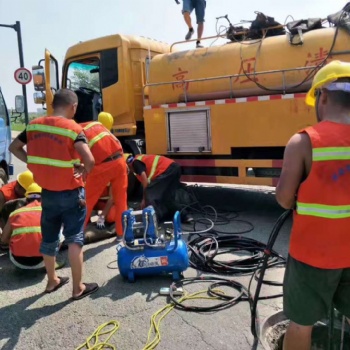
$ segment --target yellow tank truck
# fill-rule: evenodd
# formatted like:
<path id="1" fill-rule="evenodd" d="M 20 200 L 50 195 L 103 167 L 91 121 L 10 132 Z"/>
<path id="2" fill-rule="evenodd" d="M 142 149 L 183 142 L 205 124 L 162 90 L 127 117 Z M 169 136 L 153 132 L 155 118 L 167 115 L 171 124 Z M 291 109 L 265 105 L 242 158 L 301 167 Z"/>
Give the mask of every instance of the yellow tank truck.
<path id="1" fill-rule="evenodd" d="M 63 65 L 61 86 L 75 89 L 79 98 L 79 107 L 76 117 L 76 121 L 96 120 L 100 110 L 110 112 L 114 118 L 113 132 L 121 141 L 127 152 L 164 155 L 175 160 L 183 167 L 183 181 L 275 186 L 280 173 L 285 145 L 293 133 L 316 122 L 315 112 L 304 104 L 305 95 L 317 70 L 325 63 L 335 59 L 350 61 L 350 35 L 343 28 L 325 27 L 303 33 L 303 45 L 292 45 L 288 34 L 230 43 L 219 46 L 182 51 L 178 45 L 171 46 L 148 38 L 114 35 L 79 43 L 68 49 Z M 36 101 L 46 101 L 49 114 L 54 91 L 59 87 L 57 62 L 46 49 L 45 56 L 45 90 L 36 95 Z M 32 71 L 44 69 L 40 62 Z"/>

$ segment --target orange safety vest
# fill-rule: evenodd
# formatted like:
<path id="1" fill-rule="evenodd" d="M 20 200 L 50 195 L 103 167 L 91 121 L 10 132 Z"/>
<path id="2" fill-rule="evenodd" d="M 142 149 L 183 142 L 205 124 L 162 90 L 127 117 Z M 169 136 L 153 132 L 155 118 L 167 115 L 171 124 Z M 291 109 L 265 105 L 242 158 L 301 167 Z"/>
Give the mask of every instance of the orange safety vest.
<path id="1" fill-rule="evenodd" d="M 136 155 L 135 158 L 136 159 L 143 162 L 145 164 L 146 168 L 146 174 L 149 183 L 163 173 L 168 169 L 170 165 L 174 163 L 174 161 L 170 159 L 163 156 L 155 155 Z M 141 180 L 141 176 L 140 176 L 136 174 L 136 178 L 137 177 L 140 182 Z"/>
<path id="2" fill-rule="evenodd" d="M 339 124 L 329 121 L 325 121 L 301 131 L 309 135 L 312 146 L 312 165 L 310 173 L 305 181 L 300 185 L 297 196 L 297 202 L 290 242 L 290 255 L 297 260 L 318 268 L 327 269 L 350 268 L 350 262 L 350 140 L 350 125 Z"/>
<path id="3" fill-rule="evenodd" d="M 1 187 L 0 190 L 3 194 L 5 199 L 5 202 L 7 202 L 10 200 L 17 199 L 18 197 L 15 191 L 15 187 L 17 183 L 17 181 L 13 181 Z"/>
<path id="4" fill-rule="evenodd" d="M 35 182 L 39 184 L 42 188 L 52 191 L 72 190 L 84 186 L 82 177 L 74 178 L 74 163 L 80 163 L 80 158 L 74 147 L 74 142 L 77 137 L 82 131 L 82 127 L 74 121 L 61 117 L 55 117 L 50 116 L 36 119 L 27 126 L 27 155 L 28 169 L 32 171 Z"/>
<path id="5" fill-rule="evenodd" d="M 80 123 L 88 140 L 89 146 L 94 157 L 96 165 L 100 164 L 107 158 L 117 153 L 123 153 L 122 147 L 118 139 L 112 134 L 99 122 L 89 122 L 85 123 Z"/>
<path id="6" fill-rule="evenodd" d="M 10 251 L 14 256 L 23 257 L 39 257 L 42 255 L 39 251 L 42 239 L 41 230 L 41 218 L 42 208 L 40 202 L 34 200 L 33 202 L 11 213 L 9 219 L 12 230 L 12 234 L 10 240 Z"/>

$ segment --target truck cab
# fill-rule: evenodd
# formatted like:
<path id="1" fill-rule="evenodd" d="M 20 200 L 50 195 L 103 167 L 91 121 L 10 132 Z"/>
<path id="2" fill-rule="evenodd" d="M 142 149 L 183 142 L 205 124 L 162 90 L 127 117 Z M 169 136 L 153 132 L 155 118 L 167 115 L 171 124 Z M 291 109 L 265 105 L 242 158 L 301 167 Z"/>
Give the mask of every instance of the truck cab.
<path id="1" fill-rule="evenodd" d="M 49 51 L 45 49 L 45 59 L 40 61 L 38 65 L 33 67 L 33 79 L 36 92 L 34 98 L 35 102 L 42 104 L 46 103 L 48 115 L 52 112 L 51 105 L 55 91 L 60 87 L 72 89 L 78 96 L 79 102 L 75 118 L 78 123 L 96 120 L 101 111 L 110 112 L 114 118 L 114 123 L 112 131 L 122 143 L 126 152 L 141 153 L 139 141 L 144 140 L 143 104 L 145 95 L 143 88 L 147 81 L 147 64 L 156 54 L 170 52 L 169 45 L 147 38 L 121 35 L 111 35 L 79 43 L 68 49 L 64 60 L 62 72 L 62 80 L 60 85 L 58 75 L 59 69 L 57 60 L 51 55 Z"/>

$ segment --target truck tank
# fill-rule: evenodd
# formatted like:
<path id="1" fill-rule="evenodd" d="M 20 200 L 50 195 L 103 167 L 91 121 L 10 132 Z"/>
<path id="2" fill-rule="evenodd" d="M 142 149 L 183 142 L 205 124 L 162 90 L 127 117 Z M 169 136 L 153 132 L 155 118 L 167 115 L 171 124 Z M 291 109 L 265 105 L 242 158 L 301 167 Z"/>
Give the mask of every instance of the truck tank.
<path id="1" fill-rule="evenodd" d="M 148 86 L 149 104 L 154 105 L 160 104 L 232 98 L 262 95 L 269 95 L 296 92 L 304 92 L 310 87 L 312 78 L 316 70 L 315 66 L 319 66 L 327 60 L 337 59 L 350 62 L 350 35 L 342 29 L 332 27 L 314 30 L 303 34 L 303 45 L 291 45 L 287 34 L 256 40 L 225 44 L 225 45 L 185 51 L 179 51 L 155 56 L 150 63 L 148 84 L 167 83 L 154 86 Z M 201 79 L 203 81 L 183 81 Z"/>

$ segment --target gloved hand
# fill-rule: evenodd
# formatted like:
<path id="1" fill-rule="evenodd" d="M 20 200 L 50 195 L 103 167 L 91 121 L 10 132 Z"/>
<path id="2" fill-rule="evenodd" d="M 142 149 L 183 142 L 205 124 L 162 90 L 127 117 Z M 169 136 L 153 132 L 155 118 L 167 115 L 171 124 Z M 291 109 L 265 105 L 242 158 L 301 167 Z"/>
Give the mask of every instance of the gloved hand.
<path id="1" fill-rule="evenodd" d="M 105 229 L 105 217 L 103 215 L 99 215 L 98 218 L 97 222 L 96 223 L 97 228 L 100 229 Z"/>

